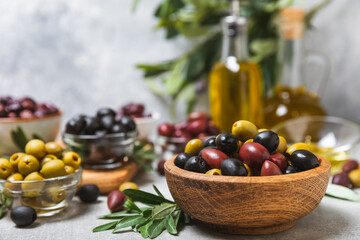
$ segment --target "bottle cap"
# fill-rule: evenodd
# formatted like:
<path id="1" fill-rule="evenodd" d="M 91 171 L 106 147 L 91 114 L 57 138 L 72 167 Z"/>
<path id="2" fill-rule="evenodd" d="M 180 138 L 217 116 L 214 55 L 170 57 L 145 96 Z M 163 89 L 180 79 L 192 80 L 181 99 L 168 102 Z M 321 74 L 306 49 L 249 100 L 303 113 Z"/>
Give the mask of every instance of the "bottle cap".
<path id="1" fill-rule="evenodd" d="M 285 39 L 289 40 L 301 38 L 303 37 L 304 29 L 304 23 L 305 13 L 304 9 L 299 8 L 289 7 L 290 8 L 285 8 L 280 11 L 280 20 L 279 24 L 280 34 L 283 39 Z"/>
<path id="2" fill-rule="evenodd" d="M 242 34 L 246 32 L 247 22 L 246 18 L 237 16 L 231 16 L 233 15 L 229 16 L 226 16 L 226 17 L 222 19 L 222 25 L 224 34 L 233 37 Z"/>

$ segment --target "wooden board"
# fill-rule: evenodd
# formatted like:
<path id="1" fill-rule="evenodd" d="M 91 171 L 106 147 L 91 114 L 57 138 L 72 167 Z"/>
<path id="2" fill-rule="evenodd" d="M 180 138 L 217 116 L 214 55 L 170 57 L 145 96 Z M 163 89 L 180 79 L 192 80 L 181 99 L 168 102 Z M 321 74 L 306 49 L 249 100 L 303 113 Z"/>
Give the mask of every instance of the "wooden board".
<path id="1" fill-rule="evenodd" d="M 105 195 L 114 190 L 118 189 L 123 182 L 130 181 L 134 176 L 140 168 L 140 166 L 134 162 L 130 161 L 121 167 L 117 169 L 113 170 L 94 170 L 84 169 L 82 177 L 82 185 L 87 184 L 96 184 L 100 189 L 100 194 Z"/>

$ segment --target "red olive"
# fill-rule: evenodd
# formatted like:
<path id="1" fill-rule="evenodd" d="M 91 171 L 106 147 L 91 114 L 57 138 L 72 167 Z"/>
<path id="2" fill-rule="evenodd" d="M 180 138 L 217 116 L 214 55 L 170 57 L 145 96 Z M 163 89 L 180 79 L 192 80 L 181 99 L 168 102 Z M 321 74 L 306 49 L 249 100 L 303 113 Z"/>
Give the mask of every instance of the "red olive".
<path id="1" fill-rule="evenodd" d="M 278 166 L 274 163 L 268 160 L 265 160 L 261 168 L 260 176 L 264 176 L 281 175 L 282 173 L 282 172 Z"/>
<path id="2" fill-rule="evenodd" d="M 201 156 L 212 169 L 216 168 L 219 169 L 220 167 L 221 162 L 226 159 L 229 158 L 226 154 L 220 151 L 215 149 L 210 148 L 208 149 L 202 150 L 200 154 Z"/>
<path id="3" fill-rule="evenodd" d="M 250 142 L 249 142 L 245 144 L 240 148 L 239 155 L 242 161 L 251 167 L 254 168 L 260 169 L 262 166 L 264 161 L 269 159 L 270 155 L 268 151 L 265 147 L 258 143 Z"/>
<path id="4" fill-rule="evenodd" d="M 279 153 L 275 153 L 271 155 L 270 156 L 269 160 L 273 162 L 279 167 L 281 171 L 284 171 L 286 168 L 288 164 L 286 158 L 283 154 Z"/>
<path id="5" fill-rule="evenodd" d="M 118 190 L 113 190 L 115 191 L 110 192 L 107 199 L 107 203 L 108 207 L 111 212 L 117 212 L 123 209 L 124 208 L 123 206 L 126 200 L 126 197 L 124 193 Z"/>
<path id="6" fill-rule="evenodd" d="M 185 130 L 188 124 L 188 123 L 187 121 L 183 121 L 181 122 L 175 123 L 174 125 L 174 129 L 177 130 Z"/>
<path id="7" fill-rule="evenodd" d="M 355 160 L 349 160 L 347 161 L 346 161 L 342 168 L 343 172 L 349 173 L 350 172 L 353 170 L 357 169 L 359 166 L 358 162 Z"/>
<path id="8" fill-rule="evenodd" d="M 202 119 L 198 120 L 196 120 L 189 122 L 186 129 L 191 135 L 196 136 L 201 133 L 206 131 L 207 125 L 207 121 Z"/>
<path id="9" fill-rule="evenodd" d="M 332 183 L 335 184 L 341 185 L 345 187 L 350 188 L 352 187 L 352 184 L 350 178 L 349 178 L 347 173 L 346 172 L 342 172 L 342 173 L 337 174 L 333 176 Z"/>
<path id="10" fill-rule="evenodd" d="M 163 123 L 158 126 L 158 132 L 160 135 L 170 137 L 173 133 L 174 129 L 173 125 L 172 125 L 168 123 Z"/>
<path id="11" fill-rule="evenodd" d="M 202 112 L 195 111 L 197 112 L 193 112 L 188 115 L 188 120 L 190 121 L 199 120 L 203 120 L 207 121 L 210 120 L 210 116 L 206 113 Z"/>
<path id="12" fill-rule="evenodd" d="M 217 128 L 216 127 L 211 120 L 210 122 L 209 120 L 206 132 L 210 134 L 208 135 L 218 135 L 220 132 L 221 131 Z"/>
<path id="13" fill-rule="evenodd" d="M 198 134 L 197 137 L 197 138 L 202 139 L 207 139 L 210 135 L 207 133 L 201 132 L 203 133 Z"/>

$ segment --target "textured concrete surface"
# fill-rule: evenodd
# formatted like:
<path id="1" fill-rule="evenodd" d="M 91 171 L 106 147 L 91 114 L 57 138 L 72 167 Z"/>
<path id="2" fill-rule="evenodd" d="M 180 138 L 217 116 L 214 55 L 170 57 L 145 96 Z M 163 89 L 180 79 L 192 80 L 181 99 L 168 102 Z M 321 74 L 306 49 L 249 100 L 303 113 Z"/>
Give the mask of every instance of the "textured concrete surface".
<path id="1" fill-rule="evenodd" d="M 329 198 L 325 197 L 317 208 L 311 213 L 298 221 L 294 227 L 284 232 L 271 235 L 261 236 L 242 236 L 230 235 L 218 233 L 196 224 L 183 227 L 177 238 L 164 231 L 157 239 L 161 240 L 174 239 L 200 240 L 211 239 L 240 239 L 249 240 L 266 239 L 287 240 L 291 239 L 296 240 L 357 240 L 360 236 L 360 204 L 336 199 Z M 130 231 L 119 234 L 112 234 L 109 232 L 92 233 L 91 230 L 98 225 L 104 224 L 109 221 L 98 219 L 95 217 L 109 213 L 107 206 L 105 197 L 101 197 L 97 203 L 93 204 L 81 204 L 76 197 L 70 207 L 57 217 L 40 219 L 32 225 L 23 229 L 16 228 L 7 214 L 0 222 L 0 239 L 5 240 L 9 239 L 13 240 L 22 239 L 32 240 L 53 239 L 122 239 L 130 240 L 143 238 L 138 234 Z M 152 186 L 153 182 L 167 198 L 171 198 L 164 176 L 160 176 L 155 172 L 151 173 L 141 172 L 134 182 L 137 182 L 141 190 L 153 192 Z"/>
<path id="2" fill-rule="evenodd" d="M 152 94 L 144 83 L 141 72 L 135 69 L 135 64 L 142 62 L 155 62 L 176 56 L 189 46 L 183 38 L 170 42 L 164 40 L 164 32 L 152 30 L 156 22 L 152 15 L 153 11 L 159 0 L 141 1 L 136 12 L 131 14 L 132 1 L 126 0 L 93 1 L 81 0 L 74 1 L 66 0 L 49 1 L 43 0 L 15 0 L 9 1 L 1 0 L 0 5 L 0 95 L 11 94 L 18 96 L 27 95 L 35 96 L 38 100 L 54 102 L 65 111 L 65 121 L 78 112 L 92 113 L 100 106 L 109 106 L 116 107 L 130 100 L 145 102 L 150 109 L 161 113 L 164 119 L 169 119 L 166 103 Z M 348 0 L 333 0 L 332 4 L 322 11 L 315 20 L 315 29 L 306 39 L 308 48 L 327 54 L 332 65 L 331 77 L 325 92 L 324 102 L 329 114 L 344 117 L 360 123 L 360 113 L 356 110 L 358 105 L 357 94 L 360 89 L 358 78 L 358 70 L 360 50 L 360 33 L 355 24 L 360 21 L 360 2 Z M 206 106 L 205 97 L 199 107 Z"/>

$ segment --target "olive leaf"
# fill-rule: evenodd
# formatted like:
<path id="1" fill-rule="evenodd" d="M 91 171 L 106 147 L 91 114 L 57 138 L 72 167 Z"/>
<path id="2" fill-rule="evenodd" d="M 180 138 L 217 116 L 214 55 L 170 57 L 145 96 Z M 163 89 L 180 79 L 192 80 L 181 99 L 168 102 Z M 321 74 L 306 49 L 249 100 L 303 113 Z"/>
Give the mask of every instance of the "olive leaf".
<path id="1" fill-rule="evenodd" d="M 105 231 L 107 230 L 114 229 L 118 222 L 119 221 L 112 221 L 114 222 L 107 223 L 94 228 L 92 231 L 95 232 Z"/>
<path id="2" fill-rule="evenodd" d="M 123 191 L 125 195 L 134 200 L 134 201 L 138 201 L 144 204 L 157 205 L 158 205 L 164 202 L 173 203 L 172 201 L 162 198 L 156 195 L 139 190 L 131 189 L 127 189 Z"/>
<path id="3" fill-rule="evenodd" d="M 160 197 L 165 199 L 165 198 L 155 185 L 153 183 L 153 187 L 156 192 L 158 195 Z"/>
<path id="4" fill-rule="evenodd" d="M 169 233 L 175 235 L 179 232 L 177 232 L 177 228 L 176 226 L 172 215 L 168 215 L 166 223 L 166 228 Z"/>
<path id="5" fill-rule="evenodd" d="M 25 147 L 28 141 L 28 140 L 23 130 L 20 126 L 16 126 L 18 127 L 14 130 L 11 130 L 11 136 L 14 143 L 20 150 L 25 151 Z"/>
<path id="6" fill-rule="evenodd" d="M 117 232 L 117 231 L 127 227 L 130 227 L 136 225 L 145 223 L 148 219 L 144 217 L 141 215 L 136 215 L 134 216 L 127 216 L 120 220 L 116 225 L 113 231 L 113 233 Z"/>
<path id="7" fill-rule="evenodd" d="M 152 225 L 150 225 L 148 229 L 148 233 L 150 238 L 154 238 L 160 235 L 166 228 L 166 218 L 159 220 L 154 220 Z"/>
<path id="8" fill-rule="evenodd" d="M 178 233 L 177 226 L 181 220 L 185 225 L 189 220 L 176 203 L 170 201 L 164 198 L 156 186 L 154 185 L 154 189 L 160 196 L 138 190 L 130 189 L 124 190 L 124 192 L 128 197 L 131 196 L 132 200 L 147 204 L 151 203 L 152 207 L 146 207 L 138 208 L 134 201 L 128 200 L 125 205 L 130 209 L 98 217 L 102 219 L 117 219 L 117 220 L 94 228 L 93 232 L 105 231 L 106 230 L 113 229 L 112 233 L 119 233 L 119 230 L 129 227 L 134 231 L 140 233 L 143 238 L 154 238 L 158 236 L 166 229 L 169 233 L 174 235 Z"/>
<path id="9" fill-rule="evenodd" d="M 176 204 L 167 203 L 163 203 L 160 205 L 154 206 L 152 213 L 152 217 L 155 221 L 156 220 L 162 219 L 166 217 L 174 212 L 176 208 Z"/>
<path id="10" fill-rule="evenodd" d="M 140 208 L 139 210 L 139 207 L 132 201 L 128 199 L 124 204 L 124 207 L 130 210 L 133 210 L 135 212 L 140 213 L 142 212 Z"/>
<path id="11" fill-rule="evenodd" d="M 333 184 L 329 184 L 325 194 L 327 196 L 341 199 L 346 200 L 357 202 L 360 202 L 360 197 L 357 193 L 350 189 L 346 187 L 340 186 L 342 185 Z"/>

